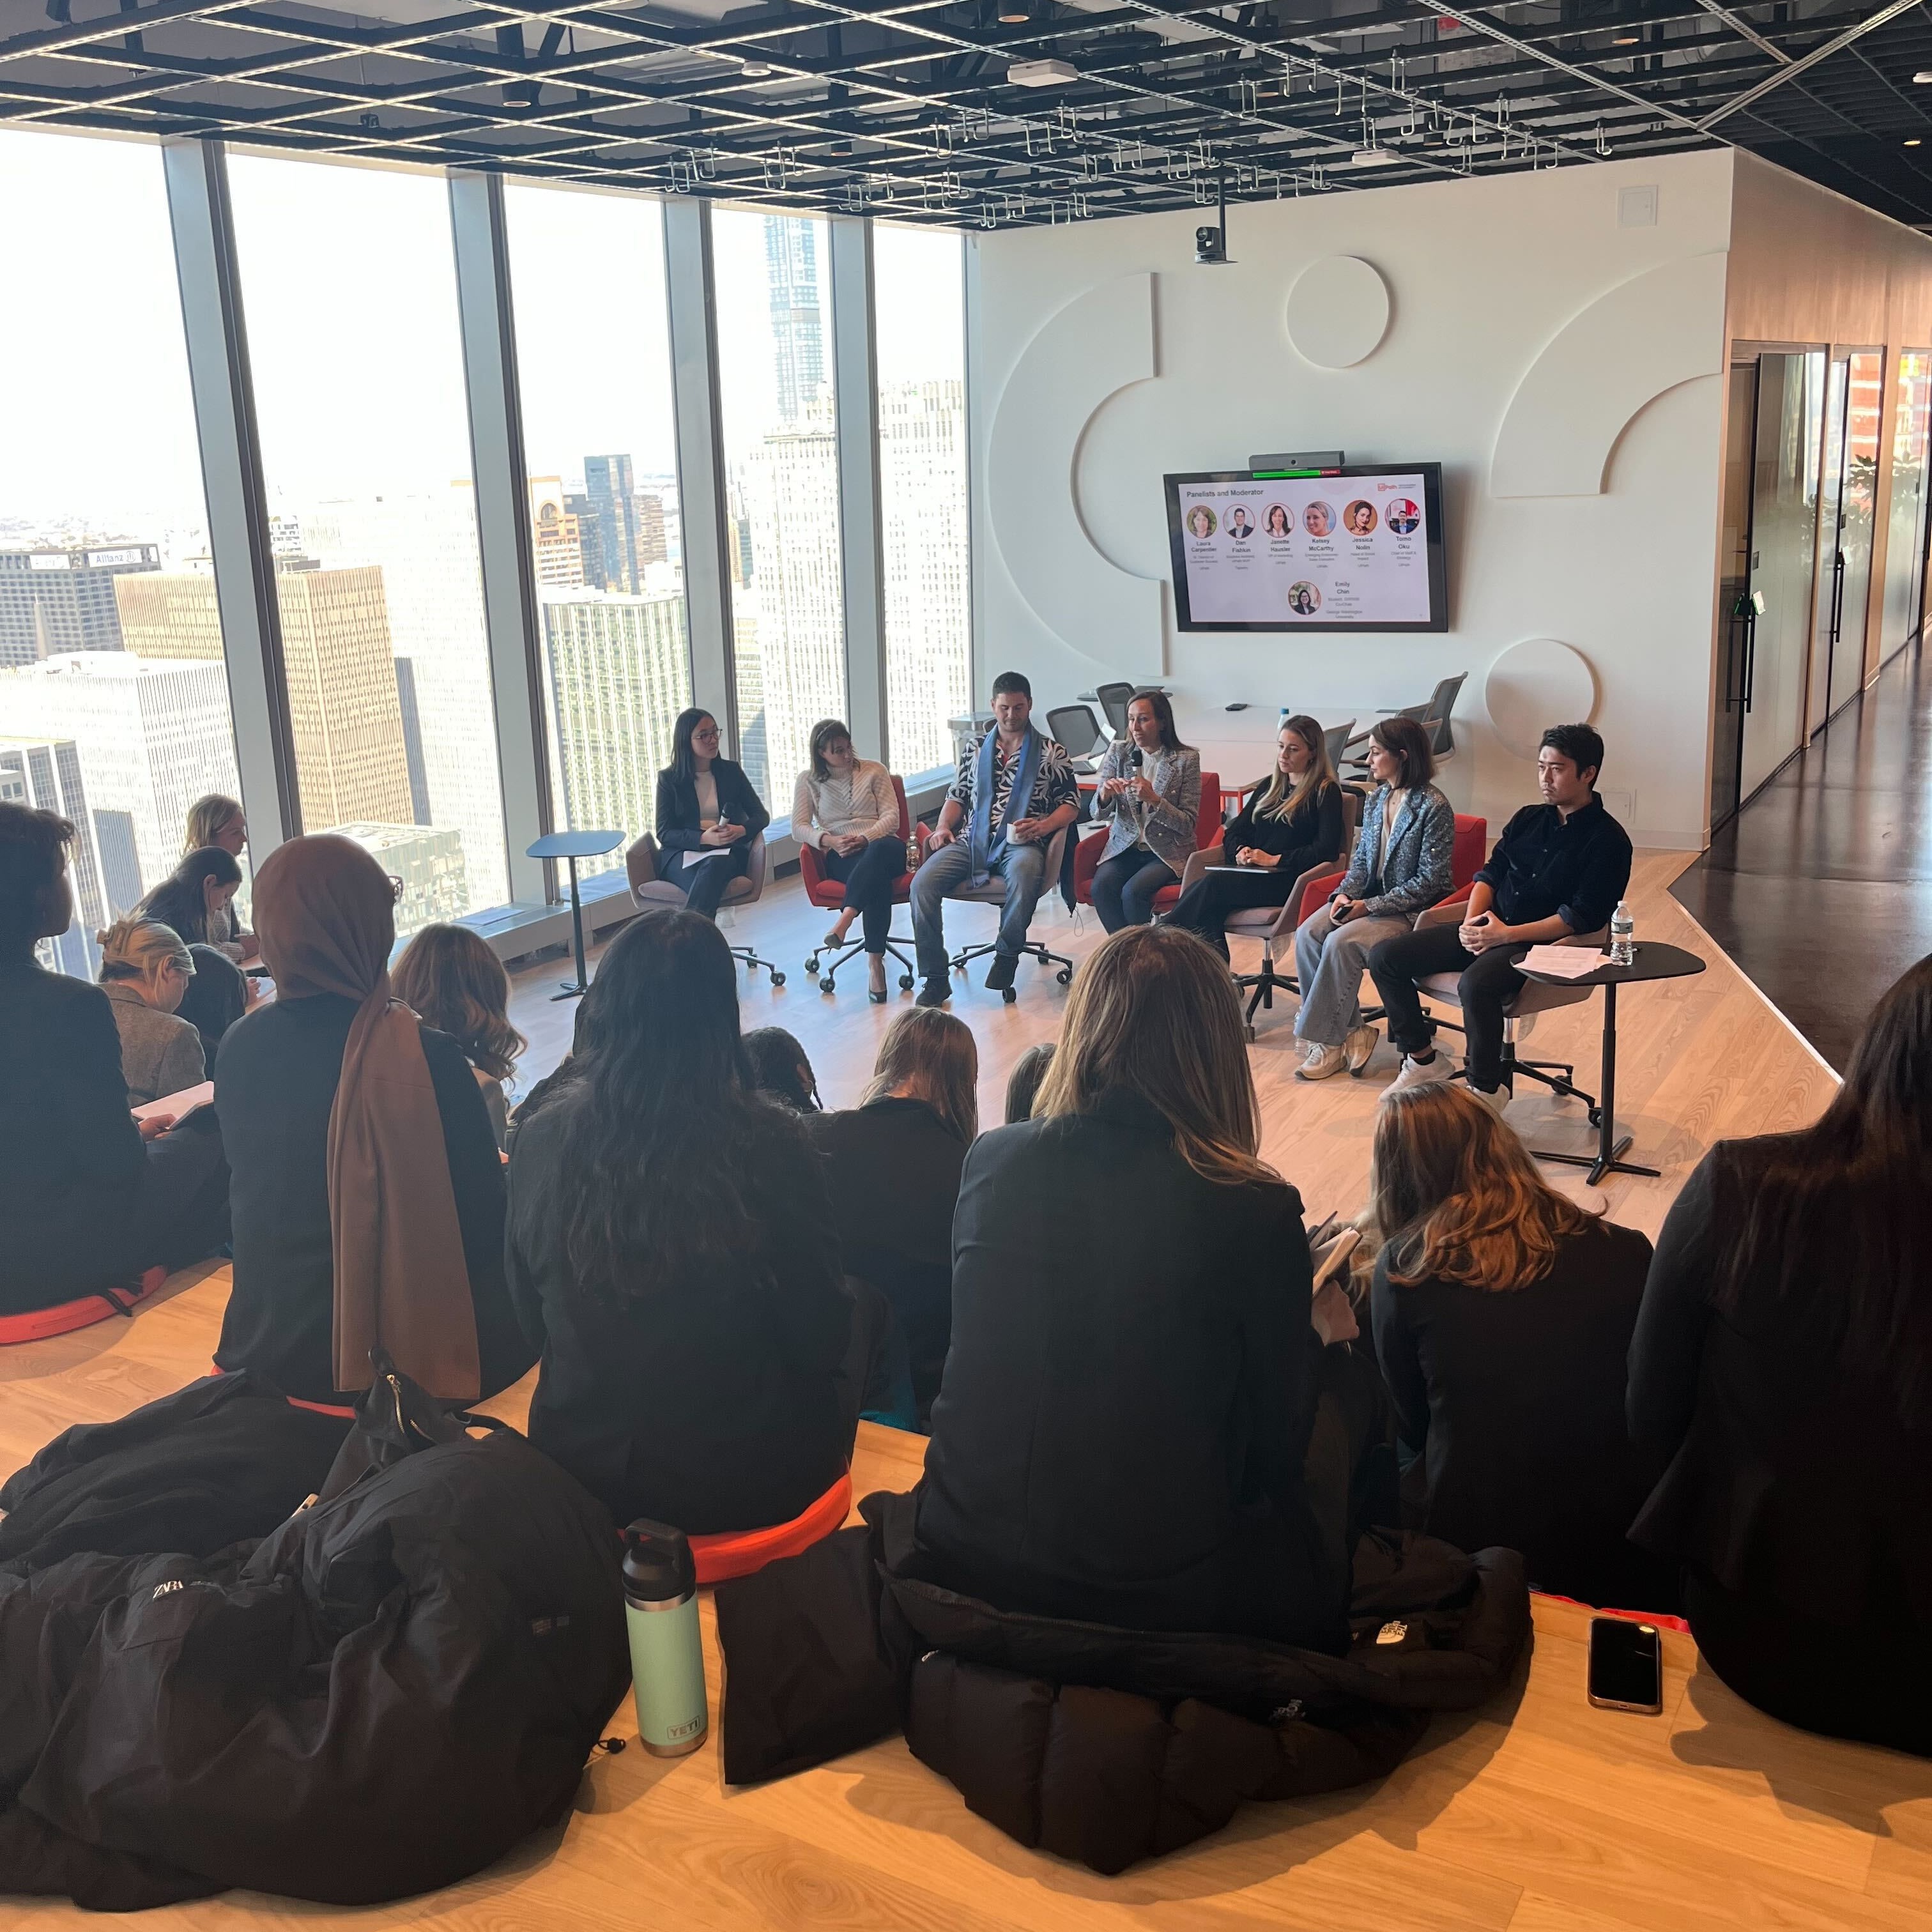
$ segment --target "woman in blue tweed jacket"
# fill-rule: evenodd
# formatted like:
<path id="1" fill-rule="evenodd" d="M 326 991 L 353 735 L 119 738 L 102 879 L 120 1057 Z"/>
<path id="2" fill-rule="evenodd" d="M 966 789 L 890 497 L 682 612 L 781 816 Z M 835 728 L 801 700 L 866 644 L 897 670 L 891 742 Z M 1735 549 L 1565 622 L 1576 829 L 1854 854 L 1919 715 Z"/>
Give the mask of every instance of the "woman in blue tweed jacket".
<path id="1" fill-rule="evenodd" d="M 1433 761 L 1426 731 L 1416 720 L 1396 716 L 1379 722 L 1370 731 L 1370 772 L 1377 785 L 1364 810 L 1352 860 L 1343 881 L 1326 905 L 1297 929 L 1295 949 L 1301 1002 L 1295 1030 L 1307 1051 L 1298 1077 L 1313 1081 L 1366 1066 L 1379 1037 L 1377 1029 L 1362 1024 L 1358 994 L 1368 953 L 1378 941 L 1412 929 L 1421 912 L 1446 897 L 1451 889 L 1455 814 L 1448 799 L 1432 784 Z"/>

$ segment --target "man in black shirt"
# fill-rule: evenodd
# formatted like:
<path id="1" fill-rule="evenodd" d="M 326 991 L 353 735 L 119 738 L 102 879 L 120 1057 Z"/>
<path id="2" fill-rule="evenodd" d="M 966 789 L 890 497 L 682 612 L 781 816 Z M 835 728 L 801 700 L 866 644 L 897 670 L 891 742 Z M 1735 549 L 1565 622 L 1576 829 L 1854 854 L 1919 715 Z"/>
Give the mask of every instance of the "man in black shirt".
<path id="1" fill-rule="evenodd" d="M 1390 1040 L 1405 1054 L 1395 1088 L 1448 1078 L 1447 1058 L 1436 1052 L 1418 988 L 1419 981 L 1438 973 L 1457 971 L 1468 1048 L 1466 1075 L 1471 1089 L 1499 1113 L 1510 1096 L 1501 1083 L 1505 1006 L 1526 983 L 1515 965 L 1530 946 L 1604 928 L 1628 887 L 1632 858 L 1631 840 L 1598 800 L 1594 789 L 1604 752 L 1601 736 L 1587 724 L 1553 726 L 1543 734 L 1537 764 L 1543 805 L 1525 808 L 1513 815 L 1484 866 L 1477 872 L 1460 926 L 1431 926 L 1384 940 L 1370 951 L 1367 964 L 1388 1016 Z"/>

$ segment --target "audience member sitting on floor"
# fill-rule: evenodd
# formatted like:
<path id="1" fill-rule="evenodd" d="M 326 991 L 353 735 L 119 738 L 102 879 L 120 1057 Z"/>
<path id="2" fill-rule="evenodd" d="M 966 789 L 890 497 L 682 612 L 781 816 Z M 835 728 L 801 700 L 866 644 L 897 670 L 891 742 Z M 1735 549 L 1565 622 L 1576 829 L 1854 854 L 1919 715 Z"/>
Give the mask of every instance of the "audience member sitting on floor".
<path id="1" fill-rule="evenodd" d="M 742 1042 L 752 1089 L 800 1114 L 816 1114 L 822 1109 L 813 1069 L 802 1046 L 788 1030 L 776 1027 L 766 1027 L 743 1034 Z"/>
<path id="2" fill-rule="evenodd" d="M 724 938 L 709 921 L 682 908 L 648 910 L 617 935 L 600 963 L 579 1071 L 520 1126 L 512 1154 L 508 1254 L 512 1292 L 543 1361 L 528 1420 L 530 1437 L 604 1502 L 620 1524 L 644 1515 L 695 1533 L 760 1528 L 791 1520 L 836 1483 L 848 1463 L 857 1413 L 842 1394 L 852 1319 L 826 1181 L 802 1120 L 750 1090 L 740 1041 L 736 970 Z"/>
<path id="3" fill-rule="evenodd" d="M 255 1000 L 256 983 L 242 970 L 226 950 L 204 944 L 188 947 L 194 968 L 176 1011 L 178 1017 L 195 1028 L 202 1049 L 203 1078 L 212 1078 L 220 1041 Z M 255 949 L 253 934 L 248 940 L 251 952 Z"/>
<path id="4" fill-rule="evenodd" d="M 1288 718 L 1279 733 L 1275 769 L 1264 787 L 1252 795 L 1223 834 L 1220 862 L 1240 872 L 1207 872 L 1184 892 L 1168 922 L 1196 934 L 1228 958 L 1223 923 L 1228 914 L 1239 910 L 1282 906 L 1303 872 L 1340 856 L 1345 837 L 1343 797 L 1328 757 L 1325 735 L 1316 720 L 1300 714 Z"/>
<path id="5" fill-rule="evenodd" d="M 192 1024 L 178 1017 L 178 1010 L 197 969 L 188 948 L 171 928 L 137 914 L 122 920 L 98 936 L 102 957 L 98 977 L 112 1006 L 120 1041 L 128 1106 L 139 1106 L 200 1084 L 206 1078 L 201 1038 Z"/>
<path id="6" fill-rule="evenodd" d="M 1038 1093 L 1046 1078 L 1055 1053 L 1053 1042 L 1036 1042 L 1022 1052 L 1010 1073 L 1004 1102 L 1004 1124 L 1012 1125 L 1031 1118 Z"/>
<path id="7" fill-rule="evenodd" d="M 217 1085 L 234 1160 L 232 1285 L 215 1361 L 222 1370 L 258 1369 L 288 1396 L 340 1405 L 370 1382 L 370 1351 L 380 1342 L 403 1371 L 439 1398 L 490 1396 L 517 1379 L 534 1360 L 504 1286 L 504 1176 L 484 1101 L 461 1047 L 394 998 L 387 967 L 394 939 L 393 883 L 363 848 L 337 834 L 299 837 L 278 848 L 255 875 L 257 936 L 278 995 L 231 1028 L 218 1056 Z"/>
<path id="8" fill-rule="evenodd" d="M 1418 721 L 1398 716 L 1379 721 L 1371 730 L 1368 770 L 1377 787 L 1366 802 L 1350 866 L 1329 903 L 1298 926 L 1295 938 L 1296 968 L 1301 998 L 1295 1031 L 1308 1050 L 1297 1077 L 1314 1081 L 1366 1066 L 1379 1037 L 1376 1029 L 1363 1023 L 1358 995 L 1369 954 L 1378 943 L 1411 932 L 1420 913 L 1447 896 L 1452 886 L 1455 813 L 1448 800 L 1432 783 L 1433 760 L 1427 734 Z"/>
<path id="9" fill-rule="evenodd" d="M 1594 789 L 1604 752 L 1600 736 L 1588 724 L 1562 724 L 1544 732 L 1537 766 L 1544 804 L 1523 808 L 1512 816 L 1486 864 L 1478 872 L 1460 922 L 1412 931 L 1382 941 L 1370 955 L 1368 965 L 1388 1016 L 1390 1040 L 1406 1056 L 1394 1085 L 1398 1088 L 1448 1078 L 1448 1057 L 1433 1046 L 1418 983 L 1433 974 L 1456 971 L 1468 1051 L 1466 1076 L 1470 1088 L 1498 1109 L 1511 1097 L 1502 1081 L 1505 1006 L 1527 983 L 1515 964 L 1532 946 L 1604 929 L 1628 888 L 1633 856 L 1630 837 L 1604 808 Z"/>
<path id="10" fill-rule="evenodd" d="M 719 755 L 721 735 L 716 719 L 707 712 L 694 706 L 680 712 L 674 725 L 672 764 L 657 773 L 654 834 L 659 854 L 658 876 L 683 892 L 689 909 L 713 918 L 730 883 L 748 873 L 751 846 L 770 817 L 740 765 Z"/>
<path id="11" fill-rule="evenodd" d="M 504 1086 L 528 1042 L 507 1017 L 510 982 L 501 961 L 481 935 L 466 926 L 440 922 L 423 926 L 411 940 L 392 970 L 393 994 L 414 1010 L 424 1024 L 448 1035 L 464 1050 L 482 1094 L 500 1149 L 506 1140 L 508 1107 Z"/>
<path id="12" fill-rule="evenodd" d="M 37 941 L 64 934 L 73 924 L 73 895 L 67 860 L 74 826 L 56 814 L 0 802 L 0 1004 L 9 1035 L 0 1071 L 0 1316 L 55 1306 L 109 1286 L 130 1284 L 149 1266 L 178 1267 L 212 1254 L 226 1237 L 227 1172 L 214 1112 L 202 1108 L 170 1132 L 160 1123 L 139 1128 L 130 1115 L 113 1005 L 98 986 L 44 969 L 34 957 Z"/>
<path id="13" fill-rule="evenodd" d="M 242 807 L 236 800 L 220 794 L 206 794 L 190 807 L 186 822 L 184 857 L 206 848 L 219 848 L 238 860 L 247 844 L 247 827 Z M 257 948 L 254 934 L 240 928 L 232 903 L 208 919 L 209 944 L 218 945 L 232 960 L 239 962 L 255 958 Z"/>
<path id="14" fill-rule="evenodd" d="M 1128 706 L 1128 740 L 1110 746 L 1099 767 L 1095 806 L 1106 807 L 1108 829 L 1092 884 L 1092 901 L 1105 930 L 1110 934 L 1124 925 L 1151 923 L 1154 896 L 1164 886 L 1176 884 L 1192 852 L 1202 784 L 1199 754 L 1180 742 L 1170 700 L 1163 692 L 1136 692 Z"/>
<path id="15" fill-rule="evenodd" d="M 1800 1132 L 1718 1143 L 1690 1175 L 1660 1231 L 1630 1355 L 1629 1418 L 1634 1438 L 1668 1468 L 1632 1532 L 1641 1544 L 1684 1570 L 1684 1607 L 1704 1661 L 1736 1693 L 1776 1718 L 1808 1730 L 1932 1756 L 1932 959 L 1913 966 L 1882 996 L 1854 1048 L 1842 1084 L 1819 1121 Z"/>
<path id="16" fill-rule="evenodd" d="M 241 868 L 233 856 L 218 846 L 199 848 L 185 856 L 172 873 L 140 902 L 136 912 L 170 926 L 189 944 L 219 944 L 227 938 L 229 908 L 242 880 Z"/>
<path id="17" fill-rule="evenodd" d="M 1418 1457 L 1403 1489 L 1409 1526 L 1466 1550 L 1502 1545 L 1522 1552 L 1532 1585 L 1594 1604 L 1667 1612 L 1676 1607 L 1670 1575 L 1626 1540 L 1654 1472 L 1630 1444 L 1624 1421 L 1625 1364 L 1652 1250 L 1643 1234 L 1589 1215 L 1544 1183 L 1515 1133 L 1460 1088 L 1438 1084 L 1388 1094 L 1376 1124 L 1372 1189 L 1377 1223 L 1388 1233 L 1375 1266 L 1370 1299 L 1376 1345 L 1405 1446 Z"/>
<path id="18" fill-rule="evenodd" d="M 1190 935 L 1159 926 L 1128 928 L 1102 943 L 1076 974 L 1057 1053 L 1031 1120 L 982 1135 L 968 1156 L 954 1227 L 953 1330 L 918 1508 L 919 1543 L 934 1580 L 1002 1608 L 1143 1630 L 1244 1633 L 1328 1648 L 1346 1643 L 1346 1556 L 1320 1532 L 1304 1482 L 1322 1372 L 1322 1342 L 1311 1323 L 1312 1270 L 1298 1196 L 1259 1160 L 1257 1105 L 1234 987 L 1222 965 Z"/>
<path id="19" fill-rule="evenodd" d="M 918 969 L 923 982 L 916 1002 L 927 1006 L 944 1004 L 950 997 L 950 970 L 944 933 L 943 902 L 947 892 L 997 877 L 1004 884 L 1004 898 L 995 950 L 985 984 L 997 991 L 1010 987 L 1036 903 L 1048 884 L 1046 862 L 1054 834 L 1073 822 L 1079 811 L 1077 782 L 1064 748 L 1030 726 L 1030 682 L 1020 673 L 1006 671 L 994 680 L 992 701 L 996 726 L 970 743 L 962 754 L 928 844 L 928 856 L 914 878 L 910 892 Z"/>
<path id="20" fill-rule="evenodd" d="M 791 829 L 794 839 L 817 848 L 826 876 L 844 885 L 844 902 L 822 943 L 827 950 L 843 947 L 853 921 L 860 919 L 868 974 L 868 998 L 873 1004 L 884 1004 L 887 995 L 885 955 L 892 924 L 894 886 L 907 868 L 907 844 L 899 835 L 899 805 L 890 774 L 882 764 L 856 757 L 848 728 L 840 720 L 826 719 L 814 726 L 809 739 L 809 768 L 799 775 L 795 788 Z"/>
<path id="21" fill-rule="evenodd" d="M 876 1286 L 890 1304 L 905 1343 L 916 1414 L 923 1418 L 938 1391 L 951 1336 L 952 1229 L 964 1160 L 977 1131 L 978 1052 L 970 1029 L 953 1016 L 914 1007 L 896 1018 L 882 1040 L 872 1080 L 856 1109 L 819 1114 L 812 1123 L 813 1139 L 826 1158 L 826 1174 L 846 1270 Z"/>

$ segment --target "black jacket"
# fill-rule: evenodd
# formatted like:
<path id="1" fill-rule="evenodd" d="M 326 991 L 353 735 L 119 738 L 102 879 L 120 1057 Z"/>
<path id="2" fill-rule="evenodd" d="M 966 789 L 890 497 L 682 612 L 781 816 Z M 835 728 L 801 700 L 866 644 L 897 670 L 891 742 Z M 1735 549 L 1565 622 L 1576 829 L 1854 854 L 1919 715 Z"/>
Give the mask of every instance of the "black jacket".
<path id="1" fill-rule="evenodd" d="M 953 1340 L 932 1422 L 919 1528 L 939 1582 L 1005 1608 L 1145 1629 L 1243 1631 L 1318 1645 L 1338 1641 L 1347 1585 L 1341 1552 L 1328 1552 L 1304 1496 L 1303 1469 L 1315 1416 L 1322 1349 L 1310 1321 L 1312 1274 L 1298 1195 L 1282 1183 L 1221 1186 L 1196 1174 L 1175 1150 L 1166 1123 L 1144 1102 L 1124 1094 L 1106 1096 L 1092 1114 L 1030 1120 L 982 1135 L 968 1156 L 954 1228 Z"/>
<path id="2" fill-rule="evenodd" d="M 678 778 L 673 767 L 659 771 L 656 778 L 654 836 L 660 850 L 677 851 L 698 849 L 700 847 L 700 816 L 695 781 Z M 728 822 L 744 826 L 746 844 L 768 825 L 770 816 L 740 765 L 722 758 L 714 760 L 712 767 L 722 816 Z"/>
<path id="3" fill-rule="evenodd" d="M 323 1403 L 351 1400 L 334 1390 L 332 1245 L 326 1178 L 328 1126 L 356 1002 L 343 996 L 319 995 L 278 1001 L 250 1013 L 228 1030 L 219 1052 L 216 1076 L 224 1126 L 239 1155 L 231 1164 L 233 1283 L 215 1360 L 225 1370 L 254 1368 L 267 1373 L 286 1394 Z M 453 1039 L 426 1026 L 421 1033 L 440 1114 L 476 1319 L 484 1396 L 514 1382 L 535 1360 L 507 1294 L 503 1267 L 504 1180 L 493 1126 L 469 1063 Z"/>
<path id="4" fill-rule="evenodd" d="M 1502 1544 L 1522 1552 L 1532 1585 L 1594 1604 L 1671 1612 L 1676 1594 L 1667 1573 L 1628 1543 L 1627 1533 L 1654 1476 L 1654 1466 L 1629 1443 L 1624 1420 L 1625 1361 L 1652 1252 L 1648 1240 L 1639 1232 L 1603 1221 L 1560 1242 L 1550 1273 L 1526 1288 L 1499 1292 L 1437 1278 L 1402 1286 L 1390 1282 L 1386 1255 L 1376 1262 L 1371 1299 L 1376 1346 L 1405 1442 L 1423 1453 L 1421 1492 L 1408 1518 L 1413 1527 L 1465 1549 Z"/>
<path id="5" fill-rule="evenodd" d="M 1222 862 L 1233 865 L 1243 848 L 1254 848 L 1289 861 L 1274 868 L 1275 875 L 1289 886 L 1300 873 L 1330 857 L 1344 859 L 1346 823 L 1341 788 L 1331 783 L 1313 803 L 1306 802 L 1291 815 L 1256 818 L 1255 807 L 1262 792 L 1253 794 L 1225 831 L 1222 843 Z"/>
<path id="6" fill-rule="evenodd" d="M 1511 817 L 1488 859 L 1474 878 L 1493 889 L 1496 915 L 1507 924 L 1527 924 L 1559 915 L 1573 933 L 1592 933 L 1606 927 L 1627 889 L 1632 864 L 1632 842 L 1593 794 L 1591 802 L 1564 819 L 1555 806 L 1524 806 Z"/>
<path id="7" fill-rule="evenodd" d="M 852 1318 L 842 1288 L 838 1240 L 820 1164 L 794 1118 L 770 1108 L 760 1145 L 738 1152 L 760 1214 L 758 1245 L 736 1276 L 682 1281 L 611 1304 L 580 1288 L 566 1252 L 562 1178 L 568 1132 L 587 1090 L 574 1082 L 560 1088 L 518 1130 L 512 1157 L 507 1249 L 511 1289 L 531 1342 L 542 1348 L 542 1370 L 529 1414 L 530 1436 L 601 1500 L 620 1524 L 644 1515 L 695 1533 L 763 1527 L 790 1520 L 830 1487 L 845 1468 L 851 1442 L 838 1389 Z"/>
<path id="8" fill-rule="evenodd" d="M 119 1037 L 110 1000 L 97 986 L 44 970 L 28 958 L 0 964 L 0 1018 L 6 1038 L 0 1061 L 0 1313 L 50 1306 L 121 1280 L 150 1259 L 134 1252 L 138 1204 L 146 1161 L 140 1134 L 129 1114 Z"/>
<path id="9" fill-rule="evenodd" d="M 952 1231 L 968 1144 L 949 1130 L 932 1106 L 918 1100 L 886 1097 L 855 1109 L 808 1116 L 808 1130 L 825 1159 L 825 1171 L 845 1270 L 877 1286 L 890 1303 L 906 1339 L 916 1402 L 924 1414 L 937 1394 L 951 1336 Z"/>

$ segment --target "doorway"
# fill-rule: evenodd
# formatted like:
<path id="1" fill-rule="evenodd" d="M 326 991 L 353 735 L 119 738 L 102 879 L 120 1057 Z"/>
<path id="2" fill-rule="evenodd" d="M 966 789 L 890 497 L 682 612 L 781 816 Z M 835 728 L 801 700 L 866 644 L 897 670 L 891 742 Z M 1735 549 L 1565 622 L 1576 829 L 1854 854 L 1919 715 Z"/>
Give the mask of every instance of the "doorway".
<path id="1" fill-rule="evenodd" d="M 1818 569 L 1807 717 L 1808 728 L 1816 730 L 1862 688 L 1870 582 L 1880 430 L 1883 405 L 1883 350 L 1874 349 L 1834 354 L 1830 359 L 1825 403 L 1823 470 L 1819 510 Z"/>

